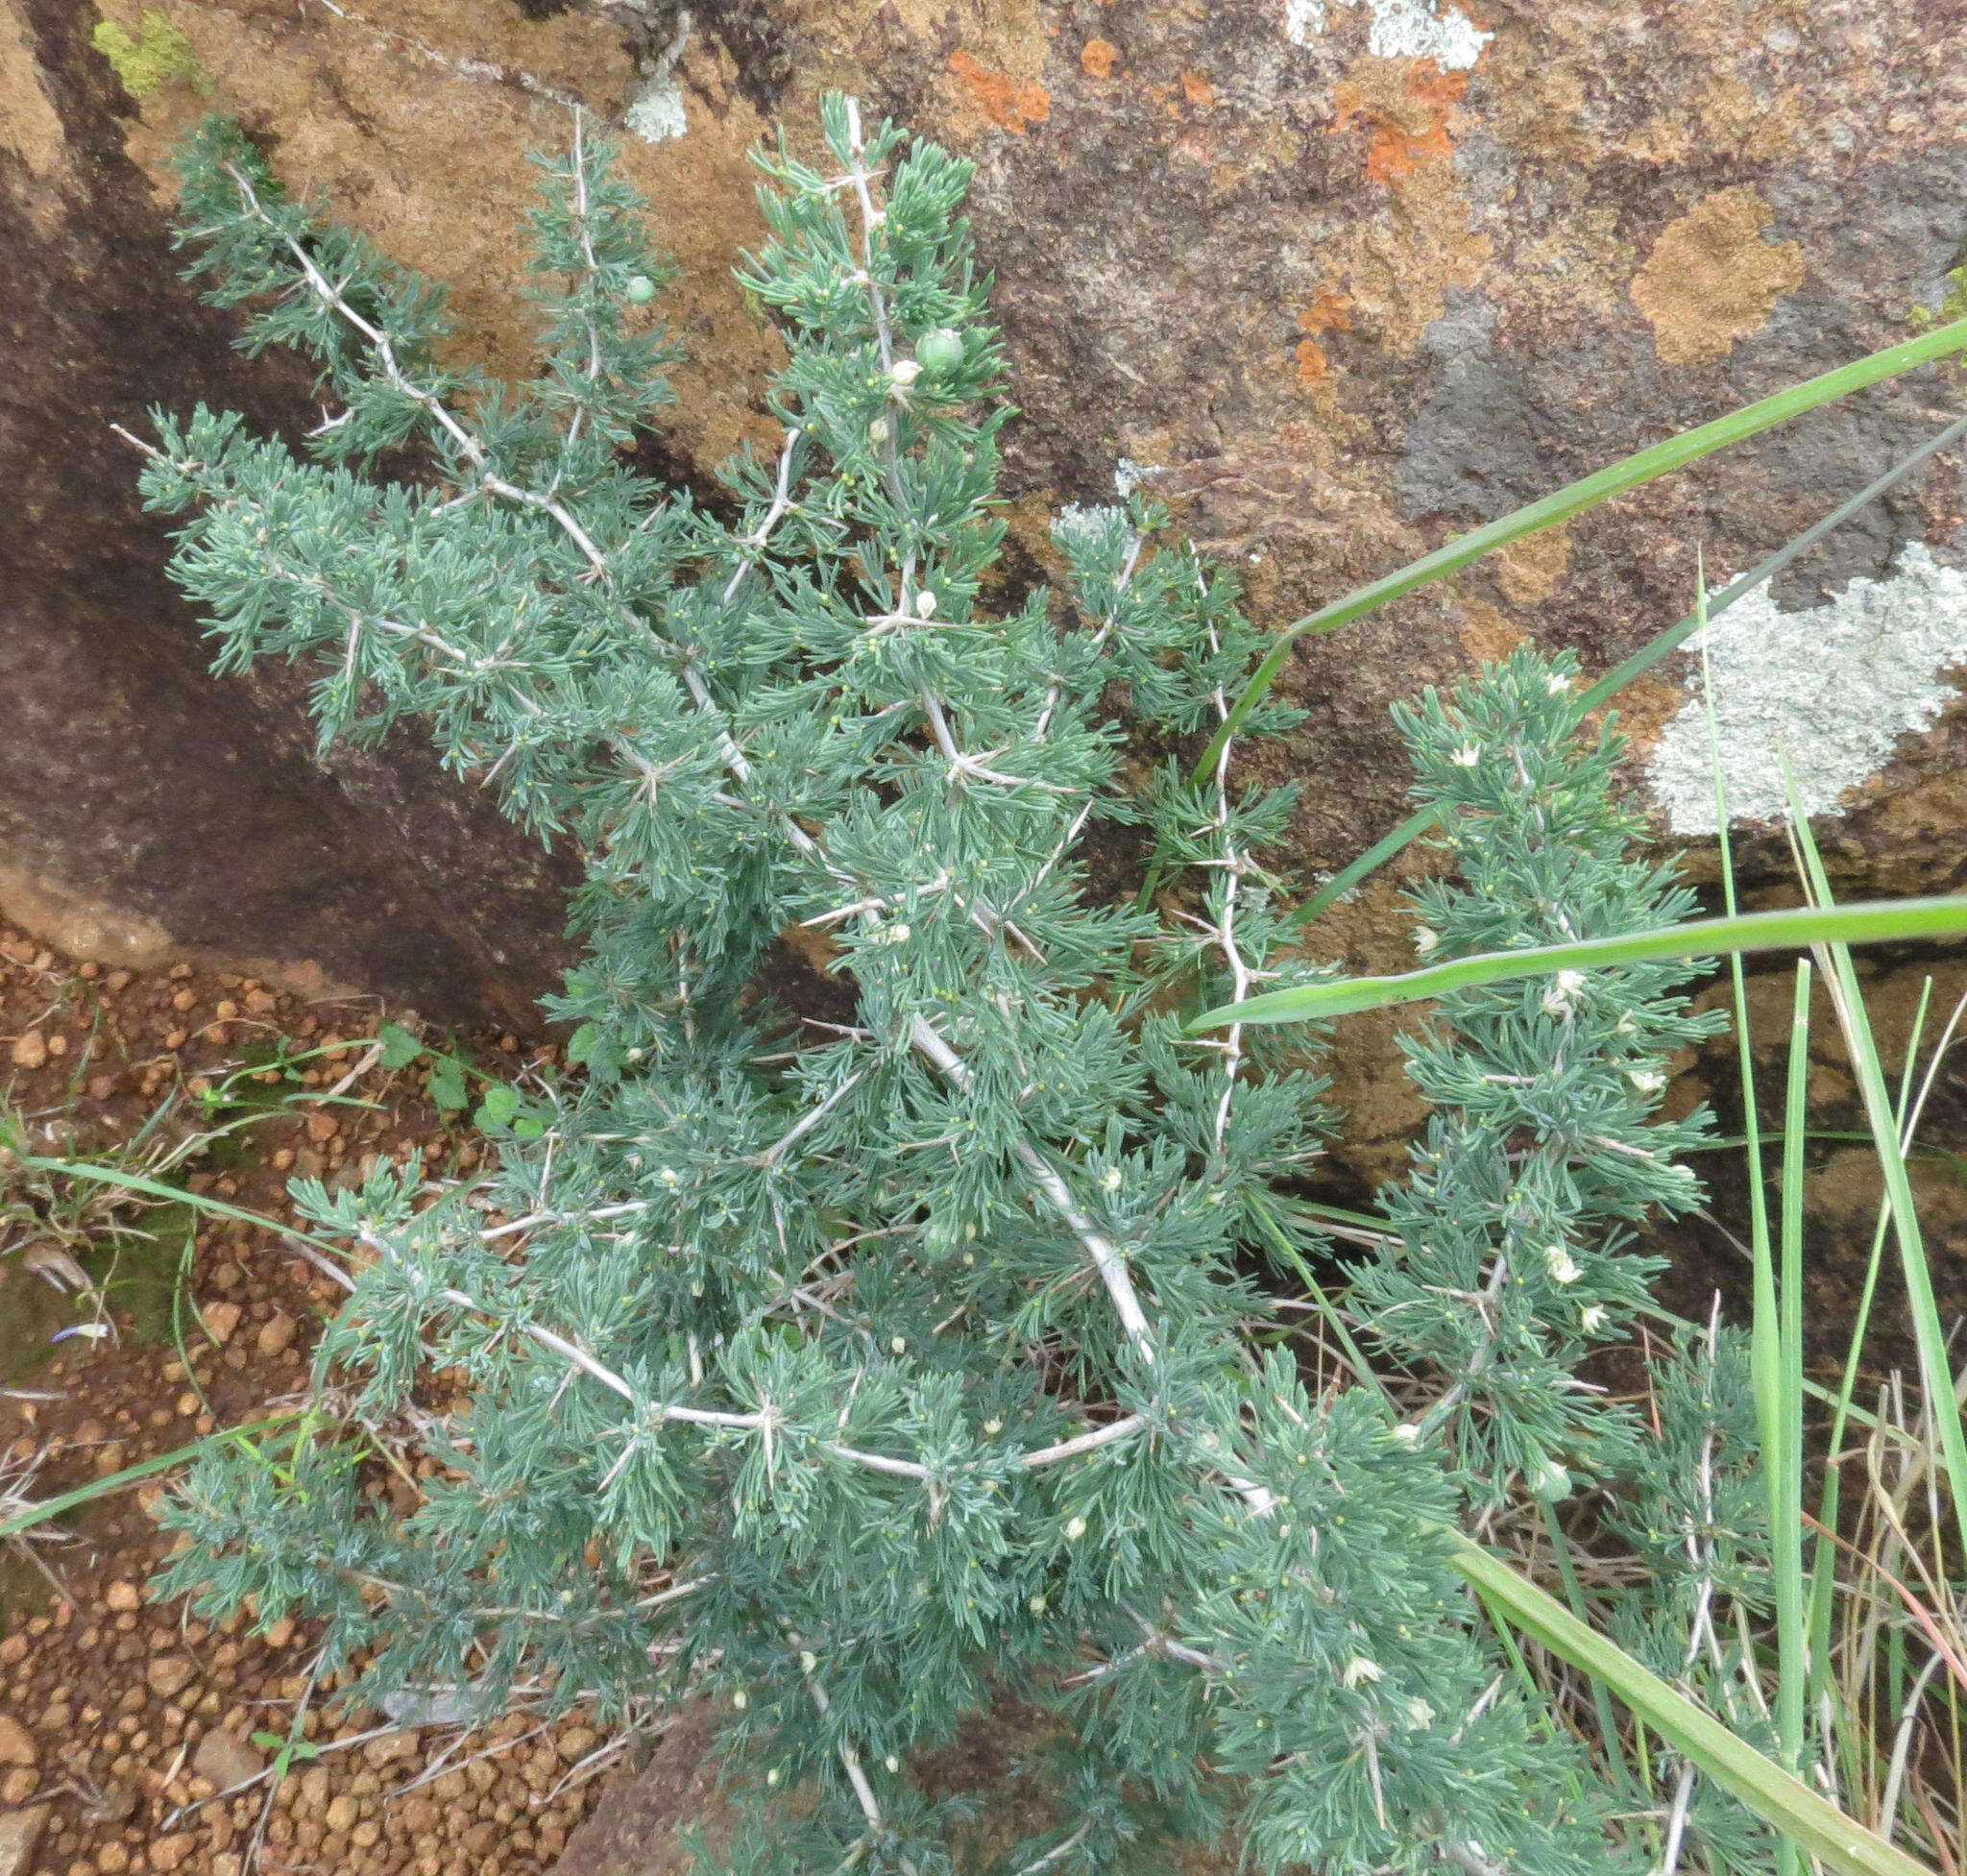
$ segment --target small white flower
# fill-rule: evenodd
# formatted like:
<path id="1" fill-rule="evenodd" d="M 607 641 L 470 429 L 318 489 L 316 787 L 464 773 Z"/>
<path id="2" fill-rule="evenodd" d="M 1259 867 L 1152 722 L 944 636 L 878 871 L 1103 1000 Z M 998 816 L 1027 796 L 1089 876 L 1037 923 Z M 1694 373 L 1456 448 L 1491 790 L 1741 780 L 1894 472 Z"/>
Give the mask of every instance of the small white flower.
<path id="1" fill-rule="evenodd" d="M 1431 956 L 1439 947 L 1441 942 L 1440 936 L 1430 928 L 1423 926 L 1416 927 L 1413 940 L 1416 953 L 1422 957 Z"/>
<path id="2" fill-rule="evenodd" d="M 1638 1033 L 1638 1025 L 1632 1014 L 1628 1012 L 1620 1016 L 1615 1026 L 1615 1033 L 1623 1036 L 1630 1036 Z"/>
<path id="3" fill-rule="evenodd" d="M 1028 1605 L 1031 1613 L 1034 1616 L 1041 1616 L 1045 1613 L 1047 1606 L 1047 1597 L 1042 1593 L 1030 1597 Z"/>
<path id="4" fill-rule="evenodd" d="M 888 439 L 890 432 L 886 419 L 878 417 L 871 422 L 868 428 L 869 440 L 877 444 L 884 443 Z"/>
<path id="5" fill-rule="evenodd" d="M 1110 1193 L 1117 1191 L 1123 1182 L 1122 1172 L 1116 1167 L 1110 1167 L 1100 1176 L 1099 1184 L 1104 1191 Z"/>
<path id="6" fill-rule="evenodd" d="M 1082 1518 L 1075 1516 L 1066 1524 L 1066 1536 L 1069 1541 L 1077 1541 L 1084 1535 L 1087 1527 L 1085 1522 Z"/>
<path id="7" fill-rule="evenodd" d="M 802 1672 L 809 1675 L 815 1673 L 817 1665 L 816 1657 L 810 1649 L 801 1652 L 799 1657 Z"/>
<path id="8" fill-rule="evenodd" d="M 1396 1442 L 1409 1447 L 1416 1445 L 1420 1437 L 1420 1426 L 1414 1423 L 1398 1423 L 1391 1430 L 1391 1435 Z"/>
<path id="9" fill-rule="evenodd" d="M 1547 681 L 1548 694 L 1553 697 L 1566 695 L 1570 692 L 1571 680 L 1565 675 L 1553 673 Z"/>
<path id="10" fill-rule="evenodd" d="M 1546 1247 L 1543 1255 L 1546 1266 L 1553 1280 L 1560 1284 L 1568 1284 L 1578 1279 L 1582 1273 L 1571 1257 L 1566 1246 L 1560 1243 Z"/>
<path id="11" fill-rule="evenodd" d="M 1581 1326 L 1587 1334 L 1596 1334 L 1602 1328 L 1607 1318 L 1607 1309 L 1602 1305 L 1594 1303 L 1587 1306 L 1581 1312 Z"/>
<path id="12" fill-rule="evenodd" d="M 641 1061 L 645 1052 L 642 1046 L 638 1045 L 629 1047 L 624 1053 L 625 1060 L 631 1062 Z"/>
<path id="13" fill-rule="evenodd" d="M 911 358 L 896 360 L 889 369 L 889 376 L 897 386 L 905 388 L 911 384 L 920 375 L 922 368 L 919 362 Z"/>
<path id="14" fill-rule="evenodd" d="M 1479 764 L 1481 752 L 1479 746 L 1473 743 L 1465 743 L 1451 753 L 1448 759 L 1451 765 L 1458 767 L 1471 768 Z"/>
<path id="15" fill-rule="evenodd" d="M 897 921 L 888 927 L 886 933 L 886 942 L 892 946 L 907 942 L 911 936 L 911 928 L 908 923 Z"/>
<path id="16" fill-rule="evenodd" d="M 680 1175 L 672 1168 L 667 1166 L 660 1169 L 657 1175 L 658 1182 L 668 1188 L 676 1188 L 680 1183 Z"/>
<path id="17" fill-rule="evenodd" d="M 1003 1423 L 1001 1419 L 993 1417 L 983 1424 L 983 1430 L 986 1436 L 994 1436 L 1002 1432 Z"/>
<path id="18" fill-rule="evenodd" d="M 1430 1726 L 1435 1717 L 1435 1711 L 1425 1699 L 1416 1696 L 1408 1701 L 1406 1705 L 1408 1730 L 1424 1730 Z"/>
<path id="19" fill-rule="evenodd" d="M 1628 1078 L 1636 1089 L 1643 1093 L 1654 1093 L 1663 1089 L 1666 1084 L 1666 1075 L 1656 1069 L 1647 1068 L 1628 1070 Z"/>
<path id="20" fill-rule="evenodd" d="M 774 1787 L 779 1783 L 781 1775 L 779 1768 L 775 1766 L 767 1769 L 765 1780 L 768 1787 Z"/>
<path id="21" fill-rule="evenodd" d="M 1568 969 L 1558 971 L 1554 981 L 1544 991 L 1541 1000 L 1541 1006 L 1545 1012 L 1554 1015 L 1564 1015 L 1568 1013 L 1578 993 L 1582 990 L 1585 983 L 1584 973 Z"/>
<path id="22" fill-rule="evenodd" d="M 1379 1682 L 1382 1677 L 1382 1669 L 1377 1663 L 1364 1656 L 1355 1656 L 1347 1663 L 1341 1673 L 1341 1684 L 1348 1689 L 1356 1688 L 1363 1684 Z"/>
<path id="23" fill-rule="evenodd" d="M 973 1253 L 967 1251 L 962 1254 L 961 1261 L 965 1266 L 973 1267 L 975 1263 L 975 1257 Z"/>
<path id="24" fill-rule="evenodd" d="M 891 1753 L 885 1757 L 884 1764 L 886 1768 L 890 1774 L 897 1773 L 900 1768 L 899 1757 Z"/>
<path id="25" fill-rule="evenodd" d="M 937 597 L 934 591 L 925 589 L 916 596 L 915 610 L 918 616 L 924 619 L 933 618 L 937 606 Z"/>
<path id="26" fill-rule="evenodd" d="M 741 1711 L 748 1706 L 748 1696 L 745 1691 L 741 1688 L 735 1692 L 732 1697 L 734 1707 Z"/>
<path id="27" fill-rule="evenodd" d="M 892 1353 L 897 1356 L 905 1355 L 908 1346 L 906 1338 L 900 1335 L 896 1335 L 891 1338 L 889 1346 Z"/>

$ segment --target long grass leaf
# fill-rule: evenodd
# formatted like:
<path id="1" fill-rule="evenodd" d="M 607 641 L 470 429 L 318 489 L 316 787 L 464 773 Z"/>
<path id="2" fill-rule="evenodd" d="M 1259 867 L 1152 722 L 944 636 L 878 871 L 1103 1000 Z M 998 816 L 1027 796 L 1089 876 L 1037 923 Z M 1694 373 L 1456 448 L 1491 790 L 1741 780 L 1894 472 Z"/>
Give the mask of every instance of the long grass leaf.
<path id="1" fill-rule="evenodd" d="M 1830 931 L 1809 941 L 1819 946 L 1829 989 L 1851 1060 L 1883 1181 L 1919 1360 L 1927 1412 L 1937 1432 L 1961 1546 L 1967 1551 L 1967 1428 L 1964 1425 L 1895 1113 L 1845 932 Z M 1782 766 L 1791 803 L 1790 831 L 1813 905 L 1806 910 L 1818 918 L 1834 914 L 1829 881 L 1785 759 Z"/>
<path id="2" fill-rule="evenodd" d="M 1967 895 L 1943 895 L 1821 908 L 1800 908 L 1695 921 L 1651 931 L 1516 951 L 1483 953 L 1409 973 L 1341 980 L 1295 987 L 1205 1011 L 1188 1025 L 1190 1034 L 1236 1022 L 1266 1023 L 1311 1020 L 1437 997 L 1445 993 L 1522 977 L 1659 960 L 1701 958 L 1736 952 L 1956 936 L 1967 931 Z"/>
<path id="3" fill-rule="evenodd" d="M 1581 1671 L 1604 1682 L 1621 1702 L 1704 1773 L 1783 1835 L 1839 1876 L 1932 1876 L 1927 1867 L 1842 1812 L 1589 1625 L 1500 1558 L 1456 1533 L 1452 1557 L 1453 1565 L 1490 1605 L 1522 1632 Z"/>

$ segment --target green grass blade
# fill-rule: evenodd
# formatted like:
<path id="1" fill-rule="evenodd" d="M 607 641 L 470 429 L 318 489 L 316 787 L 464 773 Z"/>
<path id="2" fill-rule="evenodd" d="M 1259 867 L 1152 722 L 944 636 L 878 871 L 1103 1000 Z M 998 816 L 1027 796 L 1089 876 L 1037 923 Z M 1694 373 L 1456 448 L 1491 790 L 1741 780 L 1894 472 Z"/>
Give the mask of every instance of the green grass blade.
<path id="1" fill-rule="evenodd" d="M 1585 713 L 1601 707 L 1627 685 L 1674 651 L 1709 621 L 1772 578 L 1938 452 L 1967 436 L 1967 417 L 1962 417 L 1892 466 L 1883 475 L 1719 591 L 1704 597 L 1704 606 L 1666 629 L 1582 693 L 1578 702 Z M 1297 930 L 1313 921 L 1348 891 L 1432 826 L 1435 813 L 1431 808 L 1410 817 L 1319 889 L 1291 915 L 1289 927 Z M 1158 878 L 1162 857 L 1158 852 L 1141 901 L 1145 906 Z"/>
<path id="2" fill-rule="evenodd" d="M 1654 960 L 1700 958 L 1736 952 L 1955 936 L 1967 931 L 1967 895 L 1940 895 L 1841 906 L 1808 907 L 1695 921 L 1652 931 L 1517 951 L 1484 953 L 1409 973 L 1350 979 L 1300 987 L 1206 1011 L 1187 1025 L 1190 1034 L 1233 1023 L 1271 1023 L 1323 1018 L 1436 997 L 1449 991 L 1566 969 L 1583 970 Z"/>
<path id="3" fill-rule="evenodd" d="M 191 1443 L 133 1465 L 58 1496 L 33 1503 L 28 1508 L 0 1523 L 0 1544 L 19 1537 L 34 1527 L 95 1500 L 113 1494 L 158 1474 L 179 1468 L 247 1435 L 247 1429 L 235 1427 L 221 1430 Z M 274 1428 L 302 1416 L 304 1409 L 291 1409 L 252 1424 L 252 1432 Z"/>
<path id="4" fill-rule="evenodd" d="M 1455 1533 L 1452 1562 L 1487 1603 L 1525 1634 L 1578 1669 L 1604 1683 L 1638 1718 L 1773 1828 L 1839 1876 L 1932 1876 L 1924 1865 L 1843 1813 L 1583 1621 L 1498 1557 Z"/>
<path id="5" fill-rule="evenodd" d="M 1435 825 L 1439 818 L 1439 810 L 1431 805 L 1417 812 L 1329 880 L 1284 920 L 1284 931 L 1301 930 L 1394 856 Z"/>
<path id="6" fill-rule="evenodd" d="M 1803 1240 L 1811 969 L 1807 959 L 1798 962 L 1785 1095 L 1781 1229 L 1782 1267 L 1778 1334 L 1778 1419 L 1774 1450 L 1764 1456 L 1769 1463 L 1772 1552 L 1778 1640 L 1777 1722 L 1784 1759 L 1791 1770 L 1802 1770 L 1809 1666 L 1803 1541 Z"/>
<path id="7" fill-rule="evenodd" d="M 25 1167 L 117 1187 L 256 1226 L 276 1234 L 328 1254 L 338 1252 L 335 1244 L 275 1219 L 169 1183 L 105 1165 L 23 1155 L 21 1162 Z"/>
<path id="8" fill-rule="evenodd" d="M 1198 785 L 1212 772 L 1221 749 L 1265 695 L 1298 636 L 1335 629 L 1460 569 L 1496 548 L 1567 520 L 1589 508 L 1840 397 L 1967 346 L 1967 320 L 1960 320 L 1809 379 L 1636 453 L 1457 539 L 1287 626 L 1244 690 L 1193 771 Z"/>
<path id="9" fill-rule="evenodd" d="M 1834 1006 L 1844 1034 L 1883 1180 L 1918 1356 L 1927 1412 L 1938 1433 L 1948 1487 L 1963 1549 L 1967 1551 L 1967 1429 L 1963 1422 L 1896 1117 L 1845 934 L 1833 932 L 1819 940 Z M 1807 818 L 1802 813 L 1785 757 L 1783 766 L 1790 799 L 1792 839 L 1805 870 L 1808 891 L 1818 904 L 1809 909 L 1817 917 L 1832 913 L 1830 885 Z"/>

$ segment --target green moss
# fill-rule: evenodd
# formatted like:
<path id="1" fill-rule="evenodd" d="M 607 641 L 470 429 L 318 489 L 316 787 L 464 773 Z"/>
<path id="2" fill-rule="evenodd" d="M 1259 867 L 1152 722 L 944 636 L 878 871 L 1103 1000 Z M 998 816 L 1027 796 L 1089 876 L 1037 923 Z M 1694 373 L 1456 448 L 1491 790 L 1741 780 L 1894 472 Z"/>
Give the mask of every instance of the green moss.
<path id="1" fill-rule="evenodd" d="M 161 12 L 147 9 L 141 18 L 140 37 L 134 38 L 124 28 L 102 20 L 93 31 L 91 43 L 109 61 L 128 93 L 138 99 L 174 81 L 182 81 L 201 95 L 209 96 L 214 88 L 187 37 Z"/>

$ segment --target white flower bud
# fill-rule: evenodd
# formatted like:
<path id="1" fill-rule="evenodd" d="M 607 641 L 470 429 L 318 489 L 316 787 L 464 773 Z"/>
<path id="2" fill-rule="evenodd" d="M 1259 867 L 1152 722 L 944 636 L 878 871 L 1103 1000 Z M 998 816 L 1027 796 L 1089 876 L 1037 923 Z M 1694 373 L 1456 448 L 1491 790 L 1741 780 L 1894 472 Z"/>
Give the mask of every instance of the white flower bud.
<path id="1" fill-rule="evenodd" d="M 886 1768 L 890 1774 L 897 1773 L 900 1768 L 900 1762 L 897 1756 L 891 1753 L 885 1757 L 884 1764 Z"/>
<path id="2" fill-rule="evenodd" d="M 1430 1726 L 1435 1717 L 1435 1711 L 1425 1699 L 1416 1696 L 1405 1703 L 1408 1730 L 1424 1730 Z"/>
<path id="3" fill-rule="evenodd" d="M 1418 955 L 1424 957 L 1432 955 L 1439 947 L 1441 940 L 1438 933 L 1425 926 L 1418 926 L 1415 931 L 1413 939 L 1414 947 Z"/>
<path id="4" fill-rule="evenodd" d="M 1001 1419 L 994 1417 L 984 1422 L 982 1429 L 986 1436 L 995 1436 L 1003 1431 L 1003 1423 Z"/>
<path id="5" fill-rule="evenodd" d="M 1401 1445 L 1411 1447 L 1419 1443 L 1421 1428 L 1416 1423 L 1398 1423 L 1391 1430 L 1391 1436 Z"/>
<path id="6" fill-rule="evenodd" d="M 902 1355 L 906 1352 L 908 1345 L 906 1338 L 896 1335 L 891 1338 L 889 1346 L 892 1353 L 898 1356 Z"/>
<path id="7" fill-rule="evenodd" d="M 905 388 L 912 384 L 919 376 L 922 368 L 918 362 L 911 357 L 895 361 L 889 370 L 889 376 L 897 386 Z"/>
<path id="8" fill-rule="evenodd" d="M 803 1650 L 799 1657 L 801 1669 L 804 1673 L 810 1675 L 815 1672 L 817 1665 L 816 1657 L 811 1650 Z"/>
<path id="9" fill-rule="evenodd" d="M 1099 1183 L 1104 1191 L 1110 1193 L 1117 1191 L 1122 1183 L 1123 1177 L 1119 1167 L 1110 1167 L 1100 1177 Z"/>
<path id="10" fill-rule="evenodd" d="M 1085 1522 L 1082 1518 L 1075 1516 L 1066 1524 L 1066 1536 L 1069 1541 L 1077 1541 L 1084 1535 L 1087 1527 Z"/>
<path id="11" fill-rule="evenodd" d="M 886 418 L 877 417 L 870 424 L 868 427 L 869 440 L 876 444 L 886 443 L 890 434 L 890 429 Z"/>
<path id="12" fill-rule="evenodd" d="M 1587 1334 L 1596 1334 L 1602 1328 L 1607 1318 L 1607 1309 L 1602 1305 L 1596 1303 L 1586 1306 L 1581 1312 L 1581 1327 Z"/>
<path id="13" fill-rule="evenodd" d="M 1571 687 L 1571 680 L 1563 674 L 1552 673 L 1547 682 L 1548 694 L 1554 697 L 1567 694 Z"/>
<path id="14" fill-rule="evenodd" d="M 1465 743 L 1451 753 L 1448 759 L 1452 766 L 1471 768 L 1479 763 L 1481 753 L 1478 745 L 1471 743 Z"/>
<path id="15" fill-rule="evenodd" d="M 1664 1088 L 1667 1079 L 1662 1071 L 1648 1068 L 1628 1070 L 1628 1078 L 1636 1089 L 1644 1093 L 1655 1093 Z"/>
<path id="16" fill-rule="evenodd" d="M 748 1696 L 745 1691 L 741 1688 L 734 1693 L 732 1699 L 733 1706 L 741 1711 L 748 1707 Z"/>
<path id="17" fill-rule="evenodd" d="M 1535 1497 L 1547 1501 L 1555 1500 L 1567 1495 L 1571 1485 L 1570 1475 L 1565 1468 L 1553 1461 L 1546 1461 L 1528 1482 Z"/>
<path id="18" fill-rule="evenodd" d="M 765 1781 L 768 1787 L 775 1787 L 780 1781 L 781 1773 L 779 1768 L 775 1766 L 767 1769 L 765 1777 Z"/>
<path id="19" fill-rule="evenodd" d="M 1364 1656 L 1354 1656 L 1345 1665 L 1340 1677 L 1343 1686 L 1348 1689 L 1356 1688 L 1363 1684 L 1377 1683 L 1382 1677 L 1382 1669 L 1377 1663 Z"/>
<path id="20" fill-rule="evenodd" d="M 937 607 L 937 597 L 933 590 L 925 589 L 916 595 L 915 611 L 920 618 L 927 619 L 933 617 Z"/>
<path id="21" fill-rule="evenodd" d="M 1043 1615 L 1047 1607 L 1047 1596 L 1041 1593 L 1033 1596 L 1029 1599 L 1028 1608 L 1034 1617 Z"/>
<path id="22" fill-rule="evenodd" d="M 911 936 L 911 927 L 906 922 L 897 921 L 886 928 L 886 940 L 889 945 L 897 945 L 907 942 Z"/>
<path id="23" fill-rule="evenodd" d="M 1561 1243 L 1548 1246 L 1543 1254 L 1547 1269 L 1553 1280 L 1560 1284 L 1568 1284 L 1577 1280 L 1582 1273 L 1571 1257 L 1566 1247 Z"/>
<path id="24" fill-rule="evenodd" d="M 658 1182 L 666 1187 L 673 1189 L 680 1184 L 680 1176 L 674 1169 L 667 1166 L 660 1169 L 657 1175 Z"/>

